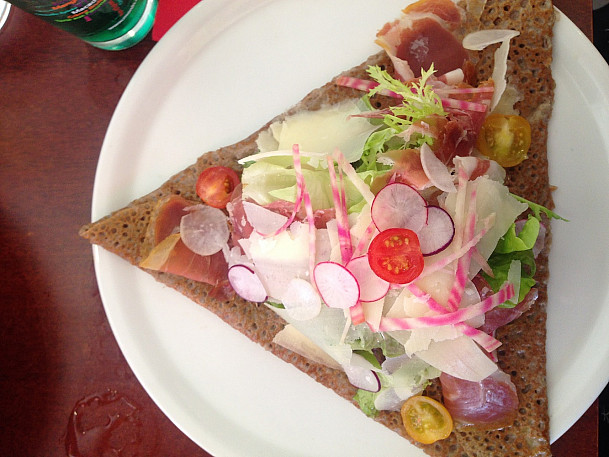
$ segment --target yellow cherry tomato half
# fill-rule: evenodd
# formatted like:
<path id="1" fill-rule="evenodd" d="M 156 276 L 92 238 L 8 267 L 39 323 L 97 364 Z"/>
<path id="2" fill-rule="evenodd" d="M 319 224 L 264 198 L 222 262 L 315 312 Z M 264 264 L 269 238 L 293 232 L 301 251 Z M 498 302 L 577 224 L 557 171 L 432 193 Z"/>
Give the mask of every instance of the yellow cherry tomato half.
<path id="1" fill-rule="evenodd" d="M 415 440 L 423 444 L 430 444 L 448 437 L 451 433 L 453 429 L 453 421 L 451 416 L 447 409 L 439 402 L 429 397 L 420 395 L 411 397 L 405 401 L 401 408 L 401 415 L 404 427 L 409 436 Z"/>
<path id="2" fill-rule="evenodd" d="M 491 114 L 485 120 L 481 128 L 477 141 L 478 150 L 487 157 L 495 161 L 504 167 L 511 167 L 517 165 L 527 158 L 527 154 L 531 143 L 531 127 L 528 121 L 521 116 L 515 115 Z"/>

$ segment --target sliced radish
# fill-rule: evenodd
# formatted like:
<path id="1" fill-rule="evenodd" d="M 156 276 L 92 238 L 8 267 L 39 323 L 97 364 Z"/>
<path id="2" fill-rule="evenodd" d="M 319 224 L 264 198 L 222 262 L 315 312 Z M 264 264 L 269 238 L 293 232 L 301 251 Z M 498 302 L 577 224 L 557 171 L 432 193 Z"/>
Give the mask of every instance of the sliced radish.
<path id="1" fill-rule="evenodd" d="M 228 279 L 235 292 L 244 299 L 253 302 L 264 302 L 268 297 L 266 290 L 260 279 L 254 271 L 249 266 L 238 264 L 231 267 L 228 271 Z"/>
<path id="2" fill-rule="evenodd" d="M 255 203 L 243 201 L 243 207 L 248 221 L 257 232 L 264 235 L 274 233 L 284 226 L 288 218 L 285 216 L 274 212 Z"/>
<path id="3" fill-rule="evenodd" d="M 412 187 L 403 183 L 394 182 L 389 184 L 379 191 L 374 200 L 371 209 L 372 219 L 380 232 L 390 228 L 406 228 L 416 232 L 424 226 L 427 220 L 427 209 L 426 202 L 422 196 Z"/>
<path id="4" fill-rule="evenodd" d="M 371 270 L 367 255 L 363 255 L 352 259 L 347 263 L 346 267 L 354 276 L 358 283 L 360 292 L 359 300 L 365 302 L 371 302 L 379 300 L 386 295 L 389 290 L 390 283 L 380 278 Z"/>
<path id="5" fill-rule="evenodd" d="M 289 316 L 296 320 L 307 320 L 312 319 L 318 315 L 321 309 L 321 299 L 314 287 L 309 281 L 299 278 L 294 278 L 289 282 L 281 300 Z"/>
<path id="6" fill-rule="evenodd" d="M 435 254 L 443 250 L 450 244 L 454 237 L 455 231 L 454 223 L 451 216 L 443 209 L 437 206 L 431 205 L 427 207 L 428 215 L 427 222 L 417 233 L 423 255 L 427 256 Z"/>
<path id="7" fill-rule="evenodd" d="M 453 177 L 445 164 L 439 159 L 431 148 L 427 144 L 423 144 L 420 149 L 420 153 L 421 163 L 424 171 L 433 186 L 444 192 L 455 192 L 456 188 L 454 184 Z"/>
<path id="8" fill-rule="evenodd" d="M 180 236 L 185 245 L 192 251 L 203 256 L 215 254 L 221 250 L 226 244 L 230 235 L 227 216 L 219 209 L 204 205 L 197 205 L 186 209 L 190 212 L 183 216 L 180 223 Z"/>
<path id="9" fill-rule="evenodd" d="M 360 389 L 372 392 L 376 392 L 380 391 L 381 383 L 377 374 L 371 369 L 359 366 L 351 365 L 345 365 L 343 368 L 351 384 Z"/>
<path id="10" fill-rule="evenodd" d="M 317 264 L 314 270 L 314 280 L 318 290 L 327 306 L 335 308 L 347 309 L 357 304 L 360 294 L 359 286 L 357 281 L 353 274 L 343 266 L 337 263 L 331 262 L 322 262 Z"/>
<path id="11" fill-rule="evenodd" d="M 397 393 L 397 389 L 393 387 L 388 388 L 384 389 L 375 396 L 374 405 L 377 410 L 382 411 L 400 411 L 401 406 L 404 402 L 404 399 Z"/>

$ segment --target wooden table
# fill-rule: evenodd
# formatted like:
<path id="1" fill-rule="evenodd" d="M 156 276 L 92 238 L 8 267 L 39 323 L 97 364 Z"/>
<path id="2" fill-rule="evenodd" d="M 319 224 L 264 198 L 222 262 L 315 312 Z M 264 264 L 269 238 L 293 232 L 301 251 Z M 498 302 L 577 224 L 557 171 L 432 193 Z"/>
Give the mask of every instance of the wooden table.
<path id="1" fill-rule="evenodd" d="M 144 456 L 209 456 L 176 428 L 147 396 L 123 358 L 108 324 L 98 292 L 90 246 L 77 236 L 79 225 L 89 220 L 93 182 L 99 153 L 106 129 L 119 98 L 137 67 L 154 45 L 150 39 L 127 51 L 109 52 L 96 49 L 14 8 L 0 36 L 0 332 L 2 344 L 0 352 L 0 412 L 2 419 L 0 438 L 0 456 L 58 456 L 76 455 L 65 443 L 76 438 L 71 419 L 74 409 L 98 416 L 100 441 L 112 429 Z M 553 446 L 555 456 L 597 457 L 598 402 Z M 592 34 L 591 0 L 555 0 L 556 4 L 591 38 Z M 124 413 L 106 425 L 104 417 L 110 409 Z"/>

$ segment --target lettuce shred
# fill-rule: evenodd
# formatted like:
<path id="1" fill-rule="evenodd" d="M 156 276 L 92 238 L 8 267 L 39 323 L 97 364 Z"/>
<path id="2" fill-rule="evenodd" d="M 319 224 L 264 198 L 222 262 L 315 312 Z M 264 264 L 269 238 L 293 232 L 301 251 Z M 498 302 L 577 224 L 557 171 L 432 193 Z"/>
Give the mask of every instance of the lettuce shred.
<path id="1" fill-rule="evenodd" d="M 549 219 L 555 219 L 564 221 L 569 223 L 569 220 L 564 218 L 556 213 L 545 207 L 541 205 L 528 200 L 515 194 L 511 194 L 515 199 L 523 203 L 527 204 L 534 215 L 540 221 L 542 212 Z"/>
<path id="2" fill-rule="evenodd" d="M 432 115 L 446 116 L 446 113 L 443 108 L 441 99 L 426 82 L 435 71 L 432 64 L 429 70 L 423 71 L 419 82 L 405 83 L 390 76 L 386 70 L 382 70 L 379 66 L 371 66 L 368 70 L 369 74 L 379 85 L 369 91 L 368 97 L 371 97 L 377 93 L 383 91 L 390 91 L 402 96 L 402 103 L 396 106 L 390 108 L 390 114 L 385 115 L 383 120 L 386 125 L 398 132 L 402 131 L 418 120 L 420 120 Z"/>
<path id="3" fill-rule="evenodd" d="M 446 116 L 440 98 L 427 83 L 428 78 L 434 73 L 433 64 L 428 71 L 423 71 L 419 82 L 405 83 L 392 77 L 386 70 L 382 70 L 379 66 L 372 66 L 368 68 L 367 72 L 379 85 L 372 89 L 361 100 L 370 111 L 374 110 L 370 102 L 370 98 L 380 91 L 390 91 L 402 97 L 402 103 L 389 108 L 391 112 L 384 114 L 382 121 L 371 118 L 371 122 L 381 122 L 385 125 L 371 134 L 365 144 L 361 159 L 355 164 L 358 172 L 365 171 L 383 172 L 388 170 L 390 166 L 379 164 L 376 159 L 378 155 L 389 150 L 396 150 L 422 146 L 422 144 L 432 144 L 434 140 L 429 136 L 417 134 L 408 139 L 403 138 L 397 135 L 414 123 L 433 115 Z"/>
<path id="4" fill-rule="evenodd" d="M 360 408 L 367 416 L 372 417 L 376 417 L 379 412 L 376 408 L 374 404 L 376 394 L 372 392 L 360 389 L 358 389 L 353 399 L 357 403 Z"/>

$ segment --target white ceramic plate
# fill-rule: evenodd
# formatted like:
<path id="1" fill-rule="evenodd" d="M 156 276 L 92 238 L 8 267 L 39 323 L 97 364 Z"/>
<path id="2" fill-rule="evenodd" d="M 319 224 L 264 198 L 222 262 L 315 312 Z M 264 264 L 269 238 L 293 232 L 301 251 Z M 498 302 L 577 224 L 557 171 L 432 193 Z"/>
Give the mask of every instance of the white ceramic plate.
<path id="1" fill-rule="evenodd" d="M 342 70 L 355 65 L 377 50 L 372 40 L 378 27 L 397 16 L 405 0 L 383 0 L 371 5 L 371 0 L 310 1 L 288 0 L 257 2 L 238 0 L 205 0 L 184 17 L 151 52 L 131 81 L 115 112 L 100 157 L 93 199 L 93 219 L 97 219 L 157 187 L 172 174 L 192 163 L 200 154 L 240 140 Z M 347 402 L 257 346 L 212 315 L 111 254 L 94 247 L 95 264 L 102 298 L 114 333 L 132 369 L 153 399 L 177 426 L 202 447 L 215 456 L 316 456 L 425 455 L 395 434 L 367 418 Z M 558 212 L 572 221 L 554 224 L 548 328 L 548 386 L 552 440 L 556 439 L 574 423 L 598 395 L 609 378 L 609 346 L 605 335 L 609 326 L 609 244 L 604 233 L 609 224 L 609 107 L 609 70 L 586 37 L 562 14 L 556 28 L 554 72 L 557 84 L 555 111 L 550 133 L 551 182 L 559 187 L 555 194 Z"/>
<path id="2" fill-rule="evenodd" d="M 2 0 L 0 0 L 0 29 L 2 29 L 10 13 L 10 7 L 11 5 Z"/>

